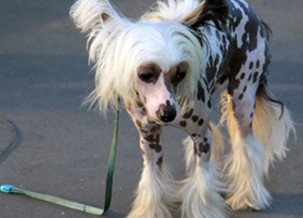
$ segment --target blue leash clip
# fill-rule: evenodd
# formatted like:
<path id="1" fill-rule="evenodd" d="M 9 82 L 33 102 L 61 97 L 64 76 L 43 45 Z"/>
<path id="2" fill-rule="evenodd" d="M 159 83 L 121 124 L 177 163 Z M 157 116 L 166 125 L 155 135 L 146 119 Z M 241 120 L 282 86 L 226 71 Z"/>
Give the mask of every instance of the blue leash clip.
<path id="1" fill-rule="evenodd" d="M 5 184 L 6 185 L 1 185 L 0 187 L 0 191 L 6 193 L 11 193 L 11 191 L 14 186 L 13 185 Z"/>

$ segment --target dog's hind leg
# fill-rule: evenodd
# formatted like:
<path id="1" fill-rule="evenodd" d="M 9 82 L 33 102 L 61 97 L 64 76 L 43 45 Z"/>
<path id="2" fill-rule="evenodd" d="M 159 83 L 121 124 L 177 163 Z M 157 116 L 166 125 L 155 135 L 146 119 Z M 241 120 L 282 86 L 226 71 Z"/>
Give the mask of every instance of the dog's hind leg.
<path id="1" fill-rule="evenodd" d="M 283 103 L 273 99 L 272 95 L 264 83 L 259 87 L 257 95 L 255 114 L 253 120 L 253 134 L 264 146 L 266 153 L 264 164 L 265 175 L 269 174 L 268 173 L 268 169 L 273 163 L 276 158 L 282 160 L 286 155 L 287 148 L 286 145 L 290 132 L 293 132 L 295 135 L 295 130 L 293 122 L 290 113 Z"/>
<path id="2" fill-rule="evenodd" d="M 227 202 L 233 210 L 243 210 L 251 208 L 254 209 L 259 210 L 269 206 L 271 198 L 269 193 L 263 185 L 263 180 L 265 172 L 264 165 L 266 154 L 262 144 L 253 136 L 252 125 L 255 109 L 255 100 L 256 86 L 248 86 L 240 84 L 238 89 L 234 90 L 233 95 L 225 94 L 226 101 L 223 108 L 227 126 L 229 133 L 232 147 L 231 151 L 227 156 L 225 164 L 224 171 L 228 185 L 228 188 L 231 193 L 229 194 Z M 244 96 L 242 90 L 245 88 L 246 92 Z"/>

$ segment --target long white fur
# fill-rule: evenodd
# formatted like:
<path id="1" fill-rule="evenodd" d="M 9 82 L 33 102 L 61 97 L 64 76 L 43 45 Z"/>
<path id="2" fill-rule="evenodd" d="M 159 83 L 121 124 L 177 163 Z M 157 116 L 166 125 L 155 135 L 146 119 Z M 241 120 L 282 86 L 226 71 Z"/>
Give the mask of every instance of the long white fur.
<path id="1" fill-rule="evenodd" d="M 220 192 L 225 191 L 223 183 L 221 183 L 217 174 L 216 167 L 212 162 L 205 163 L 201 165 L 199 162 L 195 162 L 200 166 L 196 166 L 193 174 L 188 179 L 183 182 L 185 183 L 181 191 L 182 195 L 181 218 L 220 218 L 225 217 L 225 205 L 223 199 L 220 195 Z"/>
<path id="2" fill-rule="evenodd" d="M 121 96 L 124 100 L 132 102 L 136 99 L 136 91 L 137 72 L 139 67 L 146 64 L 153 63 L 158 64 L 164 73 L 182 62 L 187 64 L 189 68 L 186 77 L 178 86 L 176 95 L 178 100 L 183 102 L 194 97 L 196 93 L 196 82 L 205 68 L 204 55 L 203 50 L 200 43 L 191 30 L 176 22 L 168 22 L 155 23 L 146 20 L 143 22 L 133 22 L 118 15 L 108 1 L 96 0 L 80 0 L 71 8 L 71 15 L 79 28 L 88 33 L 89 57 L 90 61 L 95 64 L 95 79 L 96 87 L 87 100 L 87 102 L 95 103 L 97 102 L 101 111 L 106 111 L 109 104 L 116 105 L 117 101 L 117 96 Z M 110 15 L 108 19 L 102 20 L 102 14 Z M 179 4 L 186 5 L 183 1 L 176 1 L 177 6 Z M 165 13 L 164 9 L 161 13 Z M 175 11 L 176 14 L 180 12 Z M 180 6 L 177 7 L 181 10 Z"/>
<path id="3" fill-rule="evenodd" d="M 149 20 L 155 22 L 165 21 L 169 21 L 182 22 L 184 18 L 188 16 L 199 4 L 199 1 L 195 0 L 190 1 L 186 0 L 180 0 L 174 1 L 176 0 L 167 0 L 166 2 L 158 1 L 157 4 L 158 7 L 153 11 L 149 12 L 142 16 L 141 20 Z"/>
<path id="4" fill-rule="evenodd" d="M 277 158 L 281 160 L 286 156 L 287 147 L 286 142 L 291 131 L 295 133 L 293 122 L 289 113 L 285 106 L 283 115 L 280 119 L 281 109 L 280 105 L 270 102 L 263 98 L 262 95 L 257 95 L 256 102 L 256 108 L 253 120 L 253 133 L 245 139 L 241 138 L 237 126 L 237 122 L 233 116 L 231 98 L 225 91 L 221 96 L 222 111 L 221 124 L 225 121 L 230 134 L 232 148 L 232 152 L 227 156 L 224 170 L 227 177 L 227 183 L 229 183 L 229 189 L 233 192 L 228 201 L 233 210 L 246 209 L 248 206 L 255 209 L 261 209 L 269 206 L 271 198 L 269 193 L 264 187 L 263 183 L 264 177 L 268 174 L 268 170 L 271 163 Z"/>
<path id="5" fill-rule="evenodd" d="M 160 171 L 157 168 L 149 166 L 145 164 L 143 170 L 137 191 L 136 196 L 132 209 L 127 217 L 130 218 L 172 218 L 171 211 L 173 210 L 180 199 L 177 192 L 177 187 L 170 174 L 164 165 Z"/>
<path id="6" fill-rule="evenodd" d="M 295 130 L 293 121 L 289 112 L 285 106 L 284 109 L 283 115 L 280 119 L 281 109 L 280 105 L 269 102 L 264 99 L 260 96 L 257 96 L 256 107 L 255 115 L 253 121 L 253 134 L 264 147 L 266 154 L 264 163 L 264 167 L 265 175 L 267 175 L 269 168 L 273 163 L 276 158 L 280 160 L 286 157 L 287 148 L 286 144 L 291 131 L 295 136 Z"/>
<path id="7" fill-rule="evenodd" d="M 258 210 L 265 208 L 269 206 L 271 200 L 271 196 L 264 186 L 263 182 L 264 176 L 264 167 L 265 152 L 262 146 L 254 137 L 250 135 L 245 139 L 241 137 L 239 132 L 235 132 L 234 141 L 232 141 L 232 152 L 228 154 L 226 158 L 225 169 L 227 182 L 231 195 L 227 201 L 233 210 L 245 210 L 251 208 Z"/>

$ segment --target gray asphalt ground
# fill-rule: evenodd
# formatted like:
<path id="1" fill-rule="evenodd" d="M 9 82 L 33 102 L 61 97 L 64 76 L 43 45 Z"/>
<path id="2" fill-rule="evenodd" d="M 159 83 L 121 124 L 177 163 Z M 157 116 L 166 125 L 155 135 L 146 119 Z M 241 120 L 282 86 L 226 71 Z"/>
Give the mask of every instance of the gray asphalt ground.
<path id="1" fill-rule="evenodd" d="M 93 75 L 88 74 L 89 69 L 85 47 L 85 37 L 76 30 L 68 15 L 73 0 L 1 0 L 0 5 L 0 116 L 10 120 L 17 129 L 17 142 L 0 160 L 0 184 L 9 183 L 19 187 L 51 194 L 65 198 L 98 206 L 103 206 L 105 175 L 113 127 L 113 113 L 109 113 L 106 119 L 98 112 L 81 105 L 84 98 L 93 88 Z M 272 194 L 273 198 L 272 207 L 266 210 L 254 212 L 231 213 L 231 217 L 244 218 L 254 217 L 269 218 L 303 217 L 303 148 L 301 143 L 303 139 L 303 27 L 303 0 L 277 0 L 273 1 L 263 0 L 249 1 L 273 30 L 272 46 L 272 63 L 270 69 L 269 83 L 276 96 L 283 100 L 292 112 L 297 125 L 297 141 L 292 137 L 289 141 L 289 153 L 284 162 L 276 162 L 275 168 L 271 169 L 266 185 Z M 138 146 L 138 134 L 124 110 L 120 122 L 119 143 L 115 173 L 112 206 L 106 217 L 124 217 L 130 209 L 134 191 L 138 183 L 142 164 L 142 160 Z M 0 218 L 20 218 L 63 217 L 77 218 L 93 216 L 19 196 L 0 194 Z M 176 178 L 184 178 L 183 148 L 180 142 L 185 135 L 176 129 L 168 128 L 165 132 L 165 160 L 172 169 Z M 155 1 L 149 0 L 116 0 L 112 2 L 127 16 L 137 17 Z M 11 131 L 0 122 L 0 152 L 4 151 L 10 140 Z M 219 116 L 219 112 L 214 112 L 215 119 Z"/>

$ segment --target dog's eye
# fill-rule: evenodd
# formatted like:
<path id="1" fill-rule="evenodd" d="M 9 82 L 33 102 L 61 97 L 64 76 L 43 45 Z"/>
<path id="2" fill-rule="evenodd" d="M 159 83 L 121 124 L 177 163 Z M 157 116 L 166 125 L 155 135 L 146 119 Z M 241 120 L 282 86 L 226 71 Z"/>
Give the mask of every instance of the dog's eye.
<path id="1" fill-rule="evenodd" d="M 185 75 L 186 77 L 186 72 L 184 71 L 180 72 L 177 72 L 177 73 L 174 79 L 173 78 L 173 83 L 177 83 L 184 79 Z"/>
<path id="2" fill-rule="evenodd" d="M 183 80 L 186 75 L 186 74 L 185 70 L 184 72 L 178 72 L 176 76 L 176 79 L 179 81 Z"/>
<path id="3" fill-rule="evenodd" d="M 152 82 L 153 77 L 153 73 L 151 73 L 147 72 L 149 73 L 144 73 L 139 75 L 139 78 L 144 82 L 148 83 Z"/>

